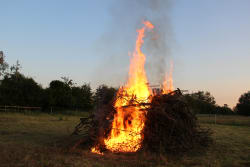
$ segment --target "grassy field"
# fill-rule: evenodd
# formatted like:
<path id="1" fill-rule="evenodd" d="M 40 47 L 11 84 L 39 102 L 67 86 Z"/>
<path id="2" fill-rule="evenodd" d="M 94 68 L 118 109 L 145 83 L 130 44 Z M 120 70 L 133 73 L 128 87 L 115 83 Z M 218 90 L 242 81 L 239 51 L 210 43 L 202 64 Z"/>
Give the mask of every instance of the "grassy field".
<path id="1" fill-rule="evenodd" d="M 177 167 L 188 166 L 211 166 L 220 167 L 241 166 L 250 167 L 250 117 L 232 116 L 216 116 L 216 120 L 214 116 L 202 115 L 198 116 L 199 121 L 202 126 L 211 128 L 213 132 L 214 143 L 207 150 L 199 151 L 192 151 L 181 156 L 167 157 L 162 155 L 160 156 L 151 155 L 147 153 L 127 154 L 106 154 L 102 156 L 93 154 L 86 150 L 69 150 L 73 140 L 70 136 L 74 127 L 79 121 L 80 116 L 53 115 L 43 114 L 30 115 L 11 113 L 0 113 L 0 166 L 49 167 L 73 166 L 76 167 L 86 166 L 93 167 L 108 167 L 117 166 L 121 167 L 136 166 L 140 167 L 159 166 Z"/>

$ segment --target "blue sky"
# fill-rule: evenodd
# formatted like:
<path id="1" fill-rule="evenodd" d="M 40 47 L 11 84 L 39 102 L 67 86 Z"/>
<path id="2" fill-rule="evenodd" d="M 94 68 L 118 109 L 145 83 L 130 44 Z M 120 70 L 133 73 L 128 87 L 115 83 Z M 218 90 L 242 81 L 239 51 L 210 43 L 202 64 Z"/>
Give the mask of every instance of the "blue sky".
<path id="1" fill-rule="evenodd" d="M 132 52 L 136 36 L 136 29 L 140 24 L 132 25 L 129 20 L 135 18 L 134 7 L 129 11 L 118 3 L 125 0 L 86 0 L 82 1 L 42 0 L 0 0 L 0 50 L 4 51 L 8 64 L 14 64 L 17 59 L 21 62 L 23 73 L 34 78 L 45 87 L 52 80 L 66 75 L 79 84 L 87 82 L 94 88 L 98 85 L 104 83 L 115 86 L 122 85 L 126 80 L 129 62 L 128 52 Z M 250 0 L 177 0 L 172 3 L 171 8 L 167 10 L 172 33 L 169 46 L 172 52 L 165 56 L 174 61 L 174 86 L 192 91 L 200 90 L 209 91 L 214 95 L 218 104 L 229 104 L 232 108 L 236 103 L 240 95 L 250 89 Z M 121 21 L 116 14 L 122 13 Z M 123 19 L 125 15 L 127 19 Z"/>

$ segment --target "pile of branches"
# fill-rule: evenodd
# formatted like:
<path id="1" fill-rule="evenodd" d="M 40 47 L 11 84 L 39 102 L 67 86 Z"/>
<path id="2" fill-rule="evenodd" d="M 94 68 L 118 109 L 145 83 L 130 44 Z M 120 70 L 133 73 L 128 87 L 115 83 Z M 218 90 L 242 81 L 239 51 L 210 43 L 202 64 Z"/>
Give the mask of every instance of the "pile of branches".
<path id="1" fill-rule="evenodd" d="M 184 97 L 178 88 L 176 91 L 166 94 L 154 96 L 148 109 L 146 116 L 146 120 L 144 129 L 143 133 L 144 137 L 143 144 L 142 148 L 154 152 L 175 153 L 179 153 L 187 151 L 194 148 L 201 147 L 207 147 L 212 142 L 211 133 L 210 129 L 205 129 L 200 127 L 195 116 L 189 109 Z"/>
<path id="2" fill-rule="evenodd" d="M 71 135 L 78 135 L 82 137 L 73 147 L 73 149 L 79 147 L 91 147 L 89 148 L 95 147 L 93 146 L 98 147 L 98 150 L 102 151 L 100 152 L 106 151 L 106 149 L 103 142 L 110 132 L 111 131 L 113 118 L 116 111 L 114 107 L 114 104 L 115 100 L 113 100 L 107 104 L 105 104 L 101 105 L 92 112 L 89 116 L 84 118 L 80 118 L 80 123 L 76 126 L 74 131 Z"/>
<path id="3" fill-rule="evenodd" d="M 123 100 L 129 100 L 128 106 L 123 106 L 126 113 L 126 108 L 137 106 L 142 106 L 145 114 L 145 126 L 143 132 L 142 149 L 147 151 L 154 152 L 175 153 L 179 153 L 187 151 L 193 148 L 202 146 L 207 147 L 212 142 L 211 135 L 211 131 L 200 127 L 194 114 L 189 109 L 184 97 L 179 89 L 168 94 L 162 94 L 151 97 L 152 99 L 150 103 L 147 103 L 136 101 L 136 97 L 127 97 L 123 92 L 122 96 L 118 94 L 116 98 L 108 104 L 99 107 L 87 118 L 82 118 L 81 122 L 75 129 L 74 134 L 84 134 L 85 139 L 78 142 L 76 146 L 83 144 L 87 144 L 91 147 L 96 146 L 102 152 L 106 150 L 103 143 L 104 139 L 108 137 L 112 127 L 112 123 L 116 110 L 114 107 L 114 103 L 117 98 L 123 98 Z"/>

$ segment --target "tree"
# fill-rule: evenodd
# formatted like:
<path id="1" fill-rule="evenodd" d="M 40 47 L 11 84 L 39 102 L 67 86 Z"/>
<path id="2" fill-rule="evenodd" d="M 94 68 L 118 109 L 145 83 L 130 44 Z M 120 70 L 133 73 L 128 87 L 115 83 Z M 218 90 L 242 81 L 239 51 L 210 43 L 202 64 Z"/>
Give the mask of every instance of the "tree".
<path id="1" fill-rule="evenodd" d="M 241 95 L 236 106 L 236 110 L 238 114 L 248 116 L 250 116 L 250 91 L 248 91 L 248 92 Z"/>
<path id="2" fill-rule="evenodd" d="M 224 106 L 216 106 L 216 114 L 227 115 L 232 115 L 236 113 L 230 108 L 229 107 L 227 104 L 224 104 Z"/>
<path id="3" fill-rule="evenodd" d="M 93 108 L 93 94 L 91 90 L 91 88 L 89 84 L 83 84 L 82 86 L 78 87 L 79 86 L 74 86 L 73 81 L 65 77 L 62 77 L 63 81 L 58 80 L 54 80 L 50 82 L 49 86 L 44 92 L 43 104 L 43 109 L 47 109 L 51 107 L 55 109 L 81 109 L 85 111 L 87 111 Z"/>
<path id="4" fill-rule="evenodd" d="M 74 107 L 85 110 L 89 110 L 93 108 L 93 97 L 92 99 L 93 94 L 91 90 L 91 88 L 89 84 L 84 84 L 80 87 L 72 87 L 73 104 Z"/>
<path id="5" fill-rule="evenodd" d="M 195 113 L 206 114 L 210 114 L 215 113 L 216 104 L 215 99 L 209 92 L 199 91 L 198 92 L 190 94 L 185 95 L 185 97 L 190 107 L 193 111 Z"/>
<path id="6" fill-rule="evenodd" d="M 71 108 L 72 106 L 72 98 L 71 89 L 68 84 L 65 83 L 61 81 L 57 80 L 54 80 L 50 82 L 49 87 L 46 91 L 47 97 L 48 95 L 49 102 L 48 102 L 50 106 L 64 108 Z"/>
<path id="7" fill-rule="evenodd" d="M 105 86 L 107 85 L 100 85 L 96 90 L 95 94 L 94 95 L 94 102 L 96 106 L 101 106 L 99 105 L 107 104 L 115 97 L 117 90 L 116 88 Z"/>
<path id="8" fill-rule="evenodd" d="M 5 75 L 5 76 L 0 86 L 0 103 L 3 105 L 11 105 L 30 106 L 39 106 L 41 105 L 42 87 L 35 82 L 32 78 L 25 77 L 23 74 L 18 73 L 16 74 Z"/>
<path id="9" fill-rule="evenodd" d="M 206 102 L 210 104 L 215 105 L 216 101 L 215 103 L 215 98 L 212 96 L 210 92 L 199 91 L 193 94 L 193 96 L 199 100 L 204 101 L 202 102 Z"/>
<path id="10" fill-rule="evenodd" d="M 68 77 L 61 77 L 61 78 L 65 84 L 66 84 L 71 87 L 75 85 L 76 84 L 72 82 L 74 81 Z"/>
<path id="11" fill-rule="evenodd" d="M 3 78 L 6 73 L 7 68 L 8 70 L 9 65 L 8 65 L 6 61 L 5 63 L 5 58 L 3 53 L 4 52 L 0 51 L 0 79 L 2 76 Z"/>
<path id="12" fill-rule="evenodd" d="M 20 63 L 17 59 L 16 64 L 12 65 L 10 68 L 11 73 L 16 75 L 19 74 L 20 74 L 20 69 L 22 68 Z"/>

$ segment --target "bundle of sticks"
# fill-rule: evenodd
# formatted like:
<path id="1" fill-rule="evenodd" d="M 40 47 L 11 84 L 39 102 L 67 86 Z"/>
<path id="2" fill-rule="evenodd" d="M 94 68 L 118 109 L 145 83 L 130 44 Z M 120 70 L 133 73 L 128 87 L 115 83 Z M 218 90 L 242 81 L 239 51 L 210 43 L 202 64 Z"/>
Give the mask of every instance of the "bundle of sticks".
<path id="1" fill-rule="evenodd" d="M 185 98 L 182 94 L 180 90 L 177 90 L 168 94 L 165 94 L 154 96 L 151 102 L 150 106 L 147 110 L 146 119 L 145 125 L 143 133 L 144 139 L 142 148 L 154 152 L 177 153 L 184 152 L 196 147 L 207 147 L 212 142 L 211 133 L 210 129 L 201 128 L 198 123 L 197 119 L 193 113 L 189 109 L 188 105 L 185 100 Z"/>

